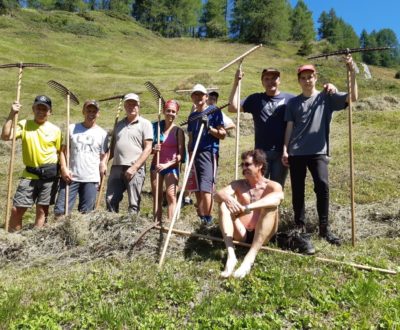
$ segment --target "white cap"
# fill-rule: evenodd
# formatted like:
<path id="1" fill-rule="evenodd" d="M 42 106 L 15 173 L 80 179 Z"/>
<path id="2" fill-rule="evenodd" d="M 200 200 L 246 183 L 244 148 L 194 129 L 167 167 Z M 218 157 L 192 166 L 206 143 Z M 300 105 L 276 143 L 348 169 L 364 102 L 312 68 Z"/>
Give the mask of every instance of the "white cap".
<path id="1" fill-rule="evenodd" d="M 206 88 L 201 84 L 196 84 L 192 89 L 191 94 L 195 93 L 196 92 L 200 92 L 204 94 L 207 94 L 208 93 Z"/>
<path id="2" fill-rule="evenodd" d="M 137 94 L 133 93 L 129 93 L 125 95 L 123 100 L 124 102 L 128 100 L 134 100 L 138 102 L 140 102 L 139 96 Z"/>

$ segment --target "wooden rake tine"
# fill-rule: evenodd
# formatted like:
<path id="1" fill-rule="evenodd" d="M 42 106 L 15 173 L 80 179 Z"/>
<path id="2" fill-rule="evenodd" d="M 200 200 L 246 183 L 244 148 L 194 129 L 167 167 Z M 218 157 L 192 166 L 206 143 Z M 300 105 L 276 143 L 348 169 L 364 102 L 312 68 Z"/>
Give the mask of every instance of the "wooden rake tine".
<path id="1" fill-rule="evenodd" d="M 157 88 L 152 82 L 148 81 L 147 80 L 144 84 L 146 87 L 156 100 L 158 102 L 159 102 L 158 99 L 161 99 L 161 103 L 163 109 L 165 105 L 165 100 L 162 96 L 160 92 Z"/>
<path id="2" fill-rule="evenodd" d="M 160 142 L 160 134 L 161 136 L 160 128 L 161 116 L 161 112 L 165 105 L 165 101 L 157 87 L 152 83 L 150 81 L 146 81 L 144 84 L 149 91 L 156 99 L 158 106 L 158 114 L 157 137 L 157 141 L 158 145 Z M 156 176 L 156 191 L 154 201 L 154 221 L 157 222 L 158 220 L 157 216 L 160 211 L 159 208 L 159 193 L 160 195 L 159 186 L 160 175 L 157 171 Z M 160 154 L 161 153 L 157 152 L 156 159 L 156 165 L 158 165 L 160 161 Z"/>
<path id="3" fill-rule="evenodd" d="M 70 146 L 69 135 L 70 113 L 70 101 L 75 105 L 79 105 L 79 100 L 71 91 L 61 84 L 53 80 L 49 80 L 47 84 L 52 88 L 61 94 L 61 96 L 65 97 L 67 102 L 67 111 L 66 134 L 66 165 L 69 170 L 70 164 Z M 70 185 L 66 184 L 65 197 L 65 215 L 68 215 L 69 201 L 69 186 Z"/>
<path id="4" fill-rule="evenodd" d="M 17 129 L 18 118 L 19 114 L 17 112 L 13 119 L 13 135 L 12 140 L 11 153 L 9 162 L 8 175 L 8 179 L 7 200 L 6 204 L 5 227 L 6 232 L 8 231 L 10 214 L 11 202 L 12 187 L 13 175 L 14 164 L 15 154 L 16 138 L 15 133 Z M 52 67 L 48 64 L 34 63 L 26 63 L 20 62 L 16 63 L 6 64 L 0 65 L 0 68 L 12 68 L 14 67 L 19 68 L 17 86 L 17 96 L 16 101 L 19 102 L 20 100 L 22 81 L 23 69 L 26 67 L 36 67 L 41 68 Z"/>
<path id="5" fill-rule="evenodd" d="M 117 125 L 122 107 L 122 101 L 125 95 L 126 94 L 119 94 L 121 95 L 117 95 L 110 97 L 104 98 L 99 100 L 99 102 L 113 100 L 119 99 L 119 102 L 114 122 L 112 133 L 114 134 L 116 125 Z M 101 180 L 98 195 L 96 202 L 95 209 L 98 210 L 100 206 L 105 184 L 106 177 L 104 175 Z M 114 135 L 112 135 L 110 143 L 110 151 L 112 147 L 113 149 L 114 141 Z M 107 162 L 108 164 L 108 159 Z"/>

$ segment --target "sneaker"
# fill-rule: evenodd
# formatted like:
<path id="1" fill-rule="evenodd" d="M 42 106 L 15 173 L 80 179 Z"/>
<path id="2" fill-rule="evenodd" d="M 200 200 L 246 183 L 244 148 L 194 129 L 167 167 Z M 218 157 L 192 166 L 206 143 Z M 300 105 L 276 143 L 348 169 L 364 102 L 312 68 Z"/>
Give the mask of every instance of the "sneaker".
<path id="1" fill-rule="evenodd" d="M 213 221 L 213 220 L 212 216 L 200 216 L 200 220 L 202 225 L 207 226 L 208 226 L 212 225 Z"/>
<path id="2" fill-rule="evenodd" d="M 326 230 L 321 230 L 320 228 L 320 233 L 319 235 L 320 237 L 325 239 L 329 244 L 340 246 L 341 244 L 341 239 L 331 232 L 329 228 L 324 229 Z"/>
<path id="3" fill-rule="evenodd" d="M 183 202 L 182 205 L 184 206 L 191 205 L 193 204 L 193 200 L 189 197 L 185 197 Z"/>
<path id="4" fill-rule="evenodd" d="M 315 250 L 312 244 L 311 239 L 311 234 L 303 233 L 296 230 L 290 230 L 292 231 L 277 233 L 276 238 L 277 246 L 283 249 L 290 249 L 290 250 L 309 255 L 315 254 Z"/>

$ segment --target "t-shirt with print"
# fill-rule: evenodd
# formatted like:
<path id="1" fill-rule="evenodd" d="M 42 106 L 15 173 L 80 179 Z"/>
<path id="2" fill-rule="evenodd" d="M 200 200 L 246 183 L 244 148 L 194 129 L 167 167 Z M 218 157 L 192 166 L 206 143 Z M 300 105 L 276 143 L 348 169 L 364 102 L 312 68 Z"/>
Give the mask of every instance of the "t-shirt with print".
<path id="1" fill-rule="evenodd" d="M 288 151 L 288 155 L 295 156 L 325 154 L 329 155 L 329 139 L 330 125 L 333 111 L 343 110 L 347 105 L 346 99 L 348 94 L 342 93 L 329 94 L 325 92 L 320 92 L 306 98 L 302 93 L 289 101 L 285 115 L 286 122 L 293 122 L 293 130 L 289 140 Z"/>
<path id="2" fill-rule="evenodd" d="M 108 150 L 108 136 L 106 131 L 97 125 L 90 128 L 87 128 L 81 123 L 70 125 L 69 133 L 70 141 L 70 170 L 72 173 L 72 180 L 78 182 L 100 182 L 100 176 L 99 167 L 100 161 L 100 155 L 105 154 Z"/>
<path id="3" fill-rule="evenodd" d="M 58 156 L 61 147 L 62 139 L 61 131 L 59 127 L 47 121 L 41 125 L 36 123 L 34 120 L 22 120 L 17 124 L 16 137 L 17 139 L 21 139 L 22 143 L 22 150 L 23 162 L 25 166 L 34 167 L 38 167 L 47 164 L 57 164 L 59 159 Z M 34 179 L 38 179 L 37 175 L 27 172 L 25 168 L 22 174 L 22 178 Z"/>
<path id="4" fill-rule="evenodd" d="M 242 102 L 242 105 L 244 112 L 251 113 L 253 117 L 255 134 L 255 148 L 267 151 L 283 152 L 284 136 L 286 127 L 286 123 L 284 119 L 286 106 L 289 100 L 295 96 L 291 94 L 283 93 L 282 92 L 275 96 L 269 96 L 265 93 L 256 93 L 249 96 Z"/>
<path id="5" fill-rule="evenodd" d="M 139 117 L 134 122 L 128 123 L 127 118 L 125 118 L 117 123 L 114 134 L 114 138 L 115 144 L 113 152 L 113 165 L 124 165 L 129 166 L 133 165 L 143 152 L 145 140 L 153 141 L 153 131 L 151 122 L 143 117 Z"/>
<path id="6" fill-rule="evenodd" d="M 191 150 L 193 150 L 200 130 L 201 125 L 201 121 L 202 115 L 207 115 L 209 125 L 215 128 L 219 126 L 224 126 L 222 114 L 220 110 L 218 110 L 210 114 L 208 113 L 216 107 L 213 105 L 208 107 L 201 112 L 194 111 L 189 115 L 188 122 L 188 132 L 192 132 L 192 143 Z M 214 137 L 205 130 L 204 129 L 199 143 L 198 150 L 199 152 L 204 151 L 211 151 L 215 154 L 218 154 L 219 150 L 219 139 Z"/>

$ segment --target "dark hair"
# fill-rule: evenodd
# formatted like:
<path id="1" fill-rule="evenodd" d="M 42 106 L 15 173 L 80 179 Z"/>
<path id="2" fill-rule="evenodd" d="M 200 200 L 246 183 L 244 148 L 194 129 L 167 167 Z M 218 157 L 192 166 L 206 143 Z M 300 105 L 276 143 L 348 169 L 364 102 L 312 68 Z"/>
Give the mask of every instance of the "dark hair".
<path id="1" fill-rule="evenodd" d="M 213 91 L 207 94 L 210 96 L 215 96 L 217 100 L 219 96 L 219 93 L 215 91 Z"/>
<path id="2" fill-rule="evenodd" d="M 266 155 L 264 151 L 260 149 L 256 149 L 252 150 L 246 151 L 241 154 L 241 159 L 244 160 L 248 157 L 252 157 L 255 165 L 262 165 L 262 166 L 261 170 L 263 175 L 265 174 L 267 166 L 267 159 Z"/>

